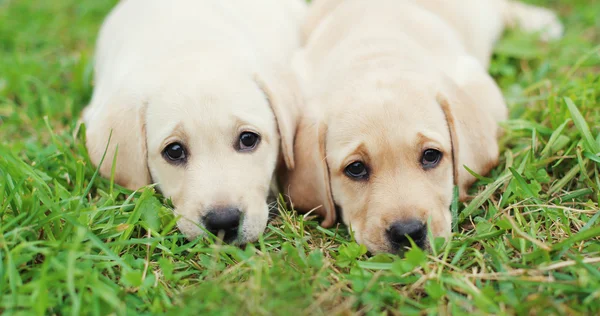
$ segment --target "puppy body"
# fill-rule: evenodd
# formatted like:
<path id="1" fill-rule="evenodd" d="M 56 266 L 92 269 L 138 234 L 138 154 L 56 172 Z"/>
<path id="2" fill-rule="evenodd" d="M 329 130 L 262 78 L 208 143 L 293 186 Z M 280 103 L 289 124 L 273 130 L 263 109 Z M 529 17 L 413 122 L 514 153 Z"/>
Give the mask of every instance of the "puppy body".
<path id="1" fill-rule="evenodd" d="M 315 210 L 325 217 L 324 227 L 335 223 L 335 207 L 340 208 L 344 221 L 354 231 L 357 241 L 366 245 L 371 252 L 393 251 L 408 244 L 403 235 L 408 235 L 423 246 L 427 226 L 436 237 L 450 235 L 451 217 L 448 210 L 452 199 L 453 185 L 459 185 L 461 199 L 466 198 L 466 191 L 475 178 L 465 170 L 464 165 L 483 175 L 495 166 L 498 156 L 497 134 L 499 121 L 506 119 L 507 111 L 501 92 L 486 71 L 493 45 L 508 22 L 506 15 L 515 8 L 507 1 L 389 0 L 318 0 L 309 13 L 304 28 L 306 46 L 294 59 L 294 68 L 300 78 L 307 103 L 296 136 L 296 168 L 284 179 L 292 202 L 298 210 Z M 431 165 L 432 149 L 442 156 Z"/>
<path id="2" fill-rule="evenodd" d="M 87 127 L 87 145 L 91 161 L 98 166 L 106 150 L 106 158 L 100 168 L 101 175 L 109 177 L 116 157 L 115 181 L 131 190 L 155 182 L 166 196 L 172 198 L 181 231 L 191 238 L 203 234 L 204 218 L 210 213 L 225 209 L 241 212 L 240 228 L 233 226 L 236 244 L 255 240 L 265 227 L 268 215 L 266 199 L 275 167 L 279 159 L 289 167 L 293 167 L 292 147 L 297 109 L 293 83 L 283 69 L 300 42 L 300 22 L 305 12 L 305 4 L 300 0 L 228 0 L 224 1 L 192 0 L 165 1 L 161 0 L 129 0 L 120 2 L 103 24 L 97 44 L 94 94 L 82 117 Z M 174 162 L 165 157 L 165 149 L 171 144 L 181 144 L 185 149 L 185 160 Z M 259 144 L 249 150 L 239 148 L 241 133 L 250 132 L 260 136 Z"/>

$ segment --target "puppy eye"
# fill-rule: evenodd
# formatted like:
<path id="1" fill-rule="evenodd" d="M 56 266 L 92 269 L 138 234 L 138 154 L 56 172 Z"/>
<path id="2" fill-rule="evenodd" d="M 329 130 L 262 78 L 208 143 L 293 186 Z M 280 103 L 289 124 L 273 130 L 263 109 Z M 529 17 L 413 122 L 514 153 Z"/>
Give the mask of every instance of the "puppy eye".
<path id="1" fill-rule="evenodd" d="M 345 168 L 345 172 L 347 176 L 354 180 L 364 180 L 368 179 L 369 174 L 368 170 L 366 166 L 363 162 L 357 161 L 352 163 Z"/>
<path id="2" fill-rule="evenodd" d="M 178 143 L 173 143 L 167 146 L 166 146 L 164 150 L 163 151 L 163 155 L 167 161 L 174 163 L 185 163 L 187 159 L 187 155 L 185 147 L 182 144 Z"/>
<path id="3" fill-rule="evenodd" d="M 436 167 L 442 159 L 443 155 L 440 151 L 433 149 L 428 149 L 423 152 L 423 154 L 421 159 L 421 163 L 424 169 L 430 169 Z"/>
<path id="4" fill-rule="evenodd" d="M 244 132 L 240 134 L 239 141 L 238 150 L 241 151 L 250 151 L 256 148 L 257 146 L 260 142 L 260 137 L 258 134 L 251 132 Z"/>

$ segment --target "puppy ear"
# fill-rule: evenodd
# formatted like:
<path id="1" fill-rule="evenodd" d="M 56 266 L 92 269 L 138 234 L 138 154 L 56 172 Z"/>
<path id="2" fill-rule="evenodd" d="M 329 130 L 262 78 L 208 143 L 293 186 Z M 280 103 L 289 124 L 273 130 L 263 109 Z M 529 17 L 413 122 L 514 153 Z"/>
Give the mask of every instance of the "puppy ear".
<path id="1" fill-rule="evenodd" d="M 294 76 L 289 71 L 278 71 L 276 75 L 270 74 L 266 74 L 256 75 L 255 80 L 267 97 L 272 110 L 276 119 L 280 138 L 281 153 L 288 169 L 294 169 L 295 165 L 294 158 L 294 136 L 296 132 L 299 108 L 301 107 L 302 98 L 301 98 L 298 85 Z"/>
<path id="2" fill-rule="evenodd" d="M 309 211 L 313 210 L 325 220 L 320 224 L 324 227 L 331 227 L 336 221 L 336 215 L 335 208 L 331 191 L 329 171 L 326 159 L 325 141 L 327 130 L 325 124 L 311 122 L 306 116 L 303 116 L 298 127 L 295 143 L 296 163 L 296 168 L 288 172 L 283 182 L 288 197 L 292 203 L 294 208 L 298 210 Z"/>
<path id="3" fill-rule="evenodd" d="M 86 146 L 93 165 L 98 166 L 106 151 L 105 159 L 100 167 L 100 174 L 106 178 L 110 178 L 114 158 L 116 153 L 115 182 L 120 185 L 129 189 L 134 190 L 151 183 L 151 178 L 148 170 L 147 161 L 145 118 L 146 106 L 131 106 L 118 98 L 114 98 L 109 102 L 105 104 L 94 103 L 84 110 L 83 121 L 86 125 Z"/>
<path id="4" fill-rule="evenodd" d="M 466 200 L 468 187 L 476 180 L 465 168 L 465 166 L 477 173 L 484 175 L 497 165 L 499 153 L 497 137 L 498 133 L 498 125 L 496 121 L 484 106 L 475 103 L 472 98 L 458 87 L 451 85 L 437 95 L 437 99 L 446 117 L 451 137 L 453 154 L 454 182 L 459 187 L 460 201 Z"/>

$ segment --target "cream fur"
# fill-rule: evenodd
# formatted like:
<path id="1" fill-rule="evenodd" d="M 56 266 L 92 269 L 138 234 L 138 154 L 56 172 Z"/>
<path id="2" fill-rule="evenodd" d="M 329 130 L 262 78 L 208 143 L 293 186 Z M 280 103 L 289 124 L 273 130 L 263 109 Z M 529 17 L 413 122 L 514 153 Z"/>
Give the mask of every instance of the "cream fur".
<path id="1" fill-rule="evenodd" d="M 507 110 L 500 90 L 486 71 L 494 44 L 506 26 L 524 26 L 527 31 L 544 31 L 547 39 L 559 36 L 563 28 L 551 11 L 503 0 L 316 0 L 309 11 L 303 27 L 305 46 L 294 58 L 293 67 L 299 78 L 306 101 L 296 138 L 296 168 L 285 176 L 287 192 L 296 209 L 307 211 L 314 209 L 324 217 L 323 226 L 331 226 L 336 220 L 335 204 L 340 207 L 344 222 L 351 227 L 358 242 L 366 245 L 371 252 L 393 251 L 385 233 L 393 222 L 414 219 L 428 223 L 433 236 L 450 236 L 451 218 L 449 210 L 454 184 L 459 187 L 462 201 L 466 198 L 468 188 L 475 180 L 463 166 L 483 175 L 496 165 L 498 157 L 498 122 L 507 119 Z M 368 181 L 354 181 L 344 174 L 345 167 L 355 161 L 363 161 L 370 169 L 371 175 Z M 435 149 L 443 152 L 443 159 L 435 169 L 424 170 L 419 161 L 425 149 Z"/>
<path id="2" fill-rule="evenodd" d="M 95 72 L 95 88 L 93 97 L 83 116 L 87 129 L 87 145 L 92 162 L 98 166 L 112 132 L 112 138 L 99 172 L 106 177 L 110 176 L 113 158 L 117 159 L 116 182 L 130 189 L 137 189 L 151 183 L 157 183 L 163 194 L 173 200 L 180 230 L 190 238 L 204 234 L 201 217 L 211 208 L 229 206 L 237 207 L 244 212 L 240 236 L 236 243 L 255 241 L 266 226 L 268 215 L 266 200 L 276 163 L 291 168 L 295 165 L 292 152 L 299 98 L 295 94 L 293 81 L 285 69 L 293 52 L 300 45 L 300 23 L 305 12 L 303 0 L 176 0 L 127 0 L 119 3 L 107 18 L 101 29 L 97 45 Z M 162 154 L 164 147 L 174 141 L 184 143 L 190 152 L 186 166 L 175 166 L 166 162 Z M 234 150 L 234 145 L 243 131 L 257 132 L 262 138 L 258 147 L 253 153 L 241 153 Z"/>

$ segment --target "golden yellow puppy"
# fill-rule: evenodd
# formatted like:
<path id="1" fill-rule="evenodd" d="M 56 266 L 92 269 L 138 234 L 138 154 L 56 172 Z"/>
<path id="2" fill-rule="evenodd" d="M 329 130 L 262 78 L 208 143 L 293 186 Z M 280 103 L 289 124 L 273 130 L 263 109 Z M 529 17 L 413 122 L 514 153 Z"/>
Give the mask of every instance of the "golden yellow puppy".
<path id="1" fill-rule="evenodd" d="M 106 149 L 106 158 L 100 168 L 100 173 L 108 178 L 114 166 L 116 173 L 116 182 L 132 190 L 155 182 L 164 195 L 172 198 L 180 230 L 190 238 L 205 234 L 206 230 L 223 236 L 226 241 L 239 244 L 256 240 L 266 227 L 268 216 L 267 197 L 276 164 L 293 168 L 293 140 L 296 126 L 297 94 L 283 69 L 289 64 L 292 54 L 300 46 L 300 25 L 306 8 L 303 0 L 176 0 L 127 0 L 119 3 L 103 24 L 97 44 L 94 95 L 83 115 L 83 120 L 87 126 L 87 146 L 92 163 L 99 165 Z"/>
<path id="2" fill-rule="evenodd" d="M 408 236 L 422 247 L 427 246 L 427 229 L 431 230 L 434 236 L 449 236 L 451 232 L 451 216 L 449 209 L 455 184 L 459 187 L 461 200 L 465 198 L 467 189 L 476 180 L 463 166 L 467 167 L 482 175 L 496 165 L 499 153 L 497 144 L 498 122 L 506 119 L 507 111 L 501 92 L 486 70 L 494 43 L 507 25 L 517 25 L 529 31 L 543 31 L 546 38 L 561 36 L 562 27 L 553 13 L 543 9 L 503 0 L 317 0 L 309 11 L 304 30 L 306 46 L 294 59 L 294 68 L 300 79 L 306 103 L 295 140 L 296 168 L 284 176 L 286 192 L 296 209 L 306 211 L 314 209 L 325 218 L 322 225 L 329 226 L 336 222 L 336 212 L 353 231 L 355 238 L 372 252 L 394 252 L 409 245 Z"/>

